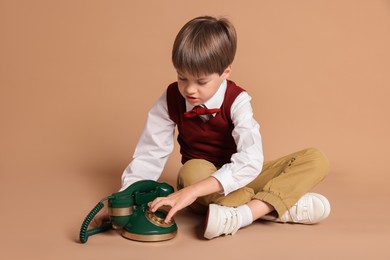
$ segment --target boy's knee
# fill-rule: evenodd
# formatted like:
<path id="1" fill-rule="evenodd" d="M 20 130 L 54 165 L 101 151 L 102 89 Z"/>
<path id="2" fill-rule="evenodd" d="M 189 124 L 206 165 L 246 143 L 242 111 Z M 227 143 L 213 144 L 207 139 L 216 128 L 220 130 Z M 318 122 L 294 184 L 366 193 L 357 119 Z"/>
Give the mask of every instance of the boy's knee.
<path id="1" fill-rule="evenodd" d="M 325 154 L 319 149 L 317 148 L 308 148 L 307 151 L 310 155 L 312 158 L 313 167 L 315 168 L 315 172 L 319 175 L 319 177 L 325 178 L 329 173 L 329 167 L 330 169 L 329 162 L 329 161 Z"/>
<path id="2" fill-rule="evenodd" d="M 211 163 L 205 160 L 201 159 L 193 159 L 188 161 L 183 165 L 179 171 L 178 178 L 178 187 L 179 189 L 191 185 L 200 181 L 207 178 L 208 177 L 218 169 Z"/>

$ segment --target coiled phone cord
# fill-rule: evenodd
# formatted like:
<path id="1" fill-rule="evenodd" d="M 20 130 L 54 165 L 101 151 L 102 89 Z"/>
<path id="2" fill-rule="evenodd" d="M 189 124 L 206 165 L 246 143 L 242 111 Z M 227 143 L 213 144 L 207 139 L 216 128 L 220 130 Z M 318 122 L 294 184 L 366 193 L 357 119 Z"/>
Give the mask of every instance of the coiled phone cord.
<path id="1" fill-rule="evenodd" d="M 112 228 L 111 223 L 107 223 L 97 228 L 91 229 L 92 230 L 87 230 L 89 225 L 98 212 L 104 207 L 104 201 L 110 198 L 111 197 L 107 197 L 103 199 L 90 211 L 90 212 L 85 218 L 81 226 L 79 238 L 81 243 L 86 243 L 88 239 L 89 236 L 106 231 Z"/>

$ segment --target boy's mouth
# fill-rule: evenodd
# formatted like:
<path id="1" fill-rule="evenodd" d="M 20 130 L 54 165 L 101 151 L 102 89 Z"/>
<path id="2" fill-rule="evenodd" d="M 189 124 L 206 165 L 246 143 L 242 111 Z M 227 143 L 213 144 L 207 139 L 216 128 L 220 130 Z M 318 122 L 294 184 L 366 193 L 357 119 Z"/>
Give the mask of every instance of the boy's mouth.
<path id="1" fill-rule="evenodd" d="M 187 100 L 192 101 L 194 101 L 198 99 L 196 97 L 186 96 Z"/>

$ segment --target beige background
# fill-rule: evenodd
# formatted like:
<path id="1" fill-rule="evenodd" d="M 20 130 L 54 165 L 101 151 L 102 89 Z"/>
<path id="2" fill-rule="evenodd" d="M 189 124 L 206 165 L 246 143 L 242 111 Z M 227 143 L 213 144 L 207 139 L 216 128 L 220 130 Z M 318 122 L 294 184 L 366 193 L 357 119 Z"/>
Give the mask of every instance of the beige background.
<path id="1" fill-rule="evenodd" d="M 390 253 L 388 246 L 390 233 L 389 214 L 389 157 L 390 16 L 390 1 L 309 1 L 226 1 L 98 1 L 0 0 L 0 173 L 1 231 L 0 256 L 4 259 L 150 259 L 156 258 L 179 259 L 237 259 L 243 257 L 258 259 L 389 259 Z M 180 234 L 172 241 L 150 244 L 129 241 L 112 232 L 94 236 L 84 245 L 77 243 L 79 228 L 86 214 L 102 198 L 118 189 L 122 172 L 130 160 L 148 110 L 166 87 L 176 76 L 170 61 L 171 48 L 175 35 L 184 23 L 193 17 L 206 14 L 227 16 L 235 25 L 240 39 L 232 78 L 252 95 L 255 117 L 260 122 L 266 159 L 272 159 L 308 146 L 320 147 L 328 156 L 332 165 L 329 177 L 315 189 L 329 198 L 332 205 L 332 213 L 328 220 L 318 225 L 308 226 L 258 222 L 233 236 L 207 241 L 201 239 L 202 218 L 184 210 L 176 218 Z M 160 180 L 173 184 L 179 165 L 177 146 Z"/>

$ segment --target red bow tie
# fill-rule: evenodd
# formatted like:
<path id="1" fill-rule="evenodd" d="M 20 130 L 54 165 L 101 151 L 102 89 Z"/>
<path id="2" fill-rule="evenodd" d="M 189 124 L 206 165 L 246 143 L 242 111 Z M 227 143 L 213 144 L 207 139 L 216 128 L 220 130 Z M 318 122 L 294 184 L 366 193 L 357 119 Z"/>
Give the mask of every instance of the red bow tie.
<path id="1" fill-rule="evenodd" d="M 191 110 L 184 113 L 184 117 L 189 118 L 190 118 L 201 115 L 213 114 L 218 112 L 221 110 L 218 108 L 209 109 L 204 107 L 198 106 L 196 106 Z"/>

